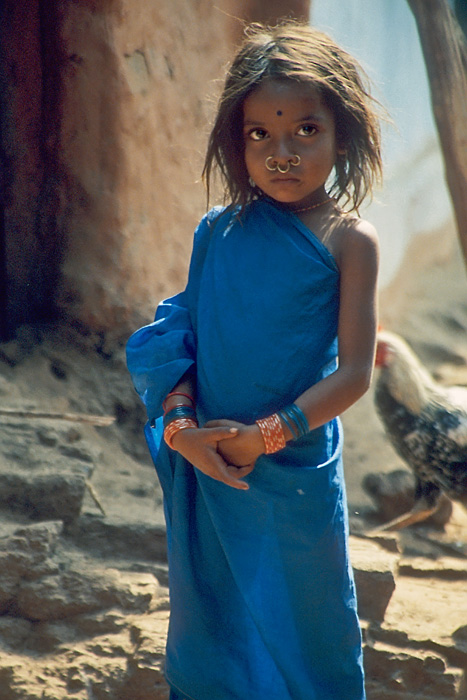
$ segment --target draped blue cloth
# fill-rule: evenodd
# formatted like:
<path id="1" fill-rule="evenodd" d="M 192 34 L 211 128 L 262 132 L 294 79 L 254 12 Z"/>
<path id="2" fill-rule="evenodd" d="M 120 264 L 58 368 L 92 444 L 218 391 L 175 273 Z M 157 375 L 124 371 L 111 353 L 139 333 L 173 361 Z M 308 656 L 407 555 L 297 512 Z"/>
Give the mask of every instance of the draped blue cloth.
<path id="1" fill-rule="evenodd" d="M 146 435 L 163 490 L 167 528 L 171 609 L 165 672 L 172 689 L 187 700 L 360 700 L 364 698 L 361 643 L 354 586 L 347 545 L 348 527 L 342 460 L 342 429 L 338 418 L 271 455 L 261 455 L 248 478 L 249 491 L 235 490 L 201 473 L 161 442 L 161 405 L 164 398 L 189 368 L 196 372 L 199 423 L 218 417 L 250 423 L 283 407 L 336 368 L 339 297 L 339 273 L 332 255 L 298 218 L 271 201 L 260 200 L 251 204 L 242 218 L 215 208 L 202 221 L 196 231 L 187 289 L 159 305 L 154 322 L 136 332 L 127 343 L 128 367 L 155 427 L 146 426 Z"/>

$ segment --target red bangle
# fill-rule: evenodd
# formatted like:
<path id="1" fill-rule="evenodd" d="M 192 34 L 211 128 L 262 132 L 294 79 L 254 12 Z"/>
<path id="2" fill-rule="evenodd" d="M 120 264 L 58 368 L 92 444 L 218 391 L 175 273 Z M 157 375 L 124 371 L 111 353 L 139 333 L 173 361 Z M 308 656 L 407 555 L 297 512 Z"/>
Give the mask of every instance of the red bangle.
<path id="1" fill-rule="evenodd" d="M 166 396 L 162 406 L 164 412 L 167 412 L 166 403 L 169 398 L 173 396 L 182 396 L 189 399 L 191 402 L 193 406 L 195 406 L 195 402 L 194 398 L 186 393 L 180 392 L 171 392 Z"/>
<path id="2" fill-rule="evenodd" d="M 188 428 L 198 428 L 198 423 L 194 419 L 188 418 L 180 418 L 170 422 L 166 427 L 164 431 L 164 439 L 168 446 L 173 450 L 172 442 L 173 436 L 179 431 Z"/>
<path id="3" fill-rule="evenodd" d="M 286 442 L 283 427 L 279 415 L 276 413 L 266 418 L 257 420 L 256 423 L 259 427 L 265 446 L 265 454 L 272 454 L 282 449 L 286 446 Z"/>

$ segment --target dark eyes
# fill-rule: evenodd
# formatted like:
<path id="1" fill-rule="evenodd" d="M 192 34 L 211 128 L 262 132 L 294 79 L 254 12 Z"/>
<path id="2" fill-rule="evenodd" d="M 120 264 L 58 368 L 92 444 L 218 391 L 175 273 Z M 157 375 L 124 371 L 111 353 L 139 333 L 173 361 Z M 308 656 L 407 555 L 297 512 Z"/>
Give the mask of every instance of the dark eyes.
<path id="1" fill-rule="evenodd" d="M 269 137 L 267 130 L 260 128 L 253 128 L 246 132 L 246 138 L 247 138 L 253 141 L 261 141 Z M 314 125 L 310 124 L 303 124 L 297 129 L 296 134 L 299 136 L 304 136 L 306 137 L 314 135 L 317 131 L 317 129 Z"/>
<path id="2" fill-rule="evenodd" d="M 305 124 L 307 125 L 302 125 L 299 129 L 297 133 L 301 136 L 309 136 L 313 135 L 317 131 L 316 127 L 310 124 Z"/>
<path id="3" fill-rule="evenodd" d="M 263 129 L 258 128 L 254 128 L 247 132 L 247 137 L 254 141 L 260 141 L 266 138 L 267 136 L 267 131 Z"/>

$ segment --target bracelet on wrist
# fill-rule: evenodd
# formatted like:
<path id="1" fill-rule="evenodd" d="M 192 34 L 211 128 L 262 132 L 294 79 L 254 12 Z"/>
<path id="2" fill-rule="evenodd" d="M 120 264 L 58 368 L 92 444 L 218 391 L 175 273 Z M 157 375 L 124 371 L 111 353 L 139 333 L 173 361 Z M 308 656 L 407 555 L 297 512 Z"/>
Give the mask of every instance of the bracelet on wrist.
<path id="1" fill-rule="evenodd" d="M 164 429 L 171 422 L 179 418 L 191 418 L 196 420 L 196 412 L 194 407 L 183 404 L 176 406 L 169 410 L 164 414 L 163 421 Z"/>
<path id="2" fill-rule="evenodd" d="M 264 419 L 259 419 L 256 421 L 261 433 L 265 447 L 265 454 L 272 454 L 282 449 L 286 446 L 286 442 L 283 427 L 278 413 L 276 413 Z"/>
<path id="3" fill-rule="evenodd" d="M 289 419 L 288 415 L 281 409 L 278 413 L 279 417 L 288 428 L 292 436 L 292 439 L 298 439 L 299 435 L 297 427 L 295 423 Z"/>
<path id="4" fill-rule="evenodd" d="M 172 397 L 177 396 L 185 397 L 185 398 L 189 399 L 193 407 L 195 406 L 195 402 L 194 397 L 189 394 L 183 392 L 173 391 L 175 392 L 171 392 L 166 396 L 162 406 L 164 413 L 168 411 L 167 404 L 167 400 Z M 184 404 L 177 404 L 180 405 L 187 405 L 183 403 Z"/>
<path id="5" fill-rule="evenodd" d="M 198 424 L 197 421 L 191 418 L 178 418 L 173 420 L 165 427 L 164 432 L 164 439 L 168 446 L 173 449 L 172 441 L 175 434 L 181 430 L 189 428 L 198 428 Z"/>
<path id="6" fill-rule="evenodd" d="M 282 419 L 289 429 L 293 436 L 293 440 L 303 436 L 309 432 L 309 427 L 307 419 L 302 410 L 294 403 L 278 411 L 278 415 Z"/>

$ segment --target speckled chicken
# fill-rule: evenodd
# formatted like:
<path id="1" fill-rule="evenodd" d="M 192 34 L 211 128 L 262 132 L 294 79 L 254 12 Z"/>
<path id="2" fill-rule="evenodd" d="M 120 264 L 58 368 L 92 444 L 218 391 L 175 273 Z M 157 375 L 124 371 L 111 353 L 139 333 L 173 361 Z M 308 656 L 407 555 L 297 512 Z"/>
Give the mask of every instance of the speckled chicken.
<path id="1" fill-rule="evenodd" d="M 410 524 L 424 520 L 436 510 L 442 491 L 451 499 L 461 502 L 467 509 L 467 387 L 443 387 L 436 383 L 404 340 L 398 335 L 382 330 L 378 335 L 376 361 L 376 366 L 381 369 L 375 385 L 375 404 L 388 436 L 395 450 L 413 471 L 416 478 L 415 504 L 412 510 L 377 529 L 382 530 L 400 529 Z"/>

